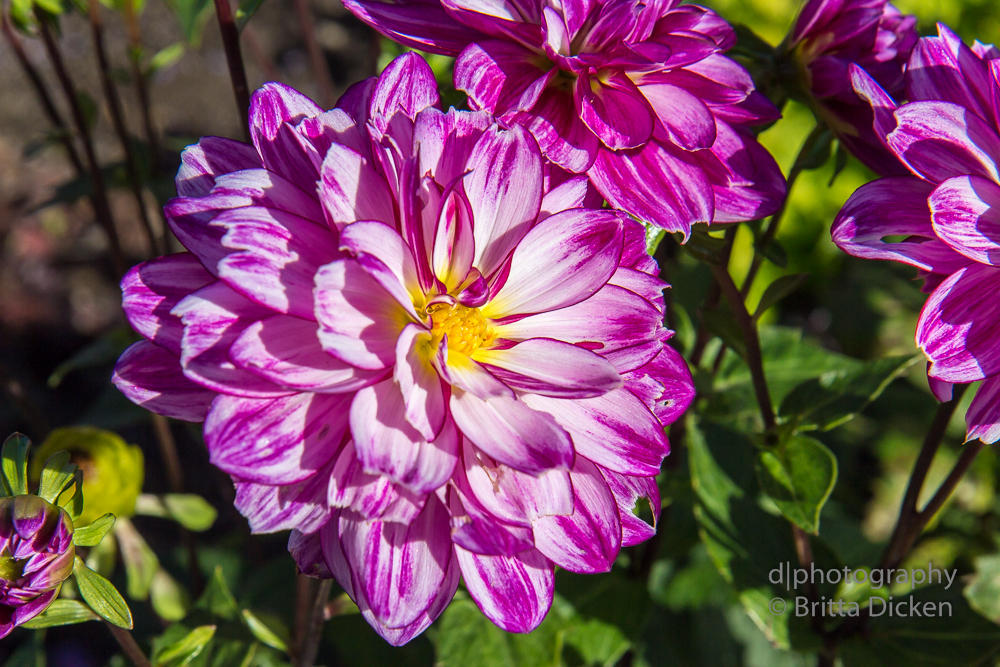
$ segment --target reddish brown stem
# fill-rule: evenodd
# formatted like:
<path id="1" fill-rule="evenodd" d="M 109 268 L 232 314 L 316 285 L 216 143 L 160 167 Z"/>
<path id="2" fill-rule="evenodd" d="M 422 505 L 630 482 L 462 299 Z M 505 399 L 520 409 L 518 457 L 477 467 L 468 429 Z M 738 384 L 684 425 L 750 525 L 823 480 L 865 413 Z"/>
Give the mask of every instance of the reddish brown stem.
<path id="1" fill-rule="evenodd" d="M 250 97 L 245 68 L 239 44 L 239 33 L 235 24 L 231 7 L 228 0 L 214 0 L 215 8 L 227 61 L 232 86 L 236 100 L 245 140 L 249 142 L 251 138 L 249 123 Z"/>

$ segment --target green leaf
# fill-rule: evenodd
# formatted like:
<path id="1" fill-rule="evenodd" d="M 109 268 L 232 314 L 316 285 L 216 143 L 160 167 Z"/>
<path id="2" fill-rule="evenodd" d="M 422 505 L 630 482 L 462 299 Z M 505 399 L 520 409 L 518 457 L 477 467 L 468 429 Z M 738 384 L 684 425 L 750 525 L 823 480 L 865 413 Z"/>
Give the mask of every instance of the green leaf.
<path id="1" fill-rule="evenodd" d="M 161 70 L 169 67 L 179 62 L 186 52 L 186 47 L 184 42 L 176 42 L 162 49 L 152 56 L 146 68 L 145 73 L 146 77 L 151 77 Z"/>
<path id="2" fill-rule="evenodd" d="M 123 561 L 126 567 L 127 589 L 129 597 L 135 600 L 144 600 L 148 598 L 150 587 L 156 572 L 160 569 L 160 564 L 156 555 L 145 540 L 128 519 L 123 517 L 116 527 L 115 532 L 118 539 Z"/>
<path id="3" fill-rule="evenodd" d="M 217 510 L 203 498 L 195 494 L 167 494 L 160 496 L 156 496 L 149 494 L 141 494 L 137 500 L 135 510 L 137 514 L 173 519 L 188 529 L 197 532 L 202 532 L 209 529 L 213 525 L 217 515 Z"/>
<path id="4" fill-rule="evenodd" d="M 181 639 L 165 647 L 157 656 L 155 663 L 156 667 L 184 667 L 189 664 L 201 653 L 214 637 L 216 630 L 216 625 L 206 625 L 195 628 Z"/>
<path id="5" fill-rule="evenodd" d="M 819 377 L 811 379 L 795 387 L 782 402 L 778 414 L 783 422 L 794 424 L 797 431 L 829 430 L 850 420 L 881 394 L 888 385 L 922 357 L 918 355 L 904 355 L 868 362 L 855 362 L 843 368 L 827 372 Z"/>
<path id="6" fill-rule="evenodd" d="M 271 627 L 248 609 L 242 609 L 242 615 L 245 623 L 250 631 L 257 640 L 267 645 L 284 652 L 288 651 L 288 641 L 287 630 L 279 627 L 277 631 Z"/>
<path id="7" fill-rule="evenodd" d="M 762 296 L 759 304 L 753 318 L 757 320 L 770 308 L 800 287 L 809 278 L 808 274 L 794 274 L 779 277 L 769 285 Z"/>
<path id="8" fill-rule="evenodd" d="M 240 0 L 235 17 L 237 29 L 242 32 L 243 29 L 263 3 L 265 0 Z"/>
<path id="9" fill-rule="evenodd" d="M 67 375 L 73 371 L 113 364 L 130 345 L 136 341 L 136 335 L 127 327 L 118 327 L 103 335 L 93 342 L 78 351 L 54 370 L 47 380 L 48 388 L 55 388 L 59 386 Z"/>
<path id="10" fill-rule="evenodd" d="M 55 504 L 60 496 L 73 482 L 78 467 L 70 461 L 70 455 L 68 451 L 62 450 L 54 454 L 47 459 L 41 472 L 39 487 L 37 495 L 49 502 Z"/>
<path id="11" fill-rule="evenodd" d="M 666 234 L 666 230 L 658 226 L 651 223 L 643 222 L 645 230 L 646 253 L 652 256 L 656 251 Z"/>
<path id="12" fill-rule="evenodd" d="M 85 561 L 88 567 L 105 577 L 111 577 L 118 562 L 118 540 L 113 530 L 110 537 L 103 540 L 97 545 L 89 550 Z"/>
<path id="13" fill-rule="evenodd" d="M 76 557 L 74 563 L 74 573 L 80 594 L 95 613 L 116 626 L 128 629 L 132 629 L 132 618 L 130 610 L 124 600 L 112 584 L 106 579 L 89 568 L 80 558 Z"/>
<path id="14" fill-rule="evenodd" d="M 708 331 L 721 339 L 724 344 L 735 352 L 740 358 L 745 358 L 747 348 L 740 328 L 732 314 L 727 310 L 704 310 L 702 314 L 702 318 Z"/>
<path id="15" fill-rule="evenodd" d="M 27 452 L 31 444 L 30 440 L 22 434 L 14 433 L 6 439 L 0 451 L 0 458 L 2 458 L 2 478 L 5 495 L 20 495 L 28 493 L 27 474 Z"/>
<path id="16" fill-rule="evenodd" d="M 75 624 L 100 619 L 88 606 L 77 600 L 63 599 L 57 599 L 52 602 L 43 613 L 24 624 L 25 628 L 34 629 Z"/>
<path id="17" fill-rule="evenodd" d="M 797 435 L 774 448 L 759 452 L 755 465 L 757 478 L 763 491 L 774 501 L 785 517 L 807 532 L 818 535 L 821 509 L 832 491 L 837 479 L 837 462 L 835 457 L 825 445 L 810 437 Z"/>
<path id="18" fill-rule="evenodd" d="M 833 142 L 835 137 L 832 131 L 824 125 L 818 124 L 807 138 L 793 166 L 792 171 L 801 171 L 814 170 L 823 167 L 830 157 Z"/>
<path id="19" fill-rule="evenodd" d="M 87 526 L 75 529 L 73 536 L 73 542 L 76 546 L 87 547 L 93 547 L 99 544 L 115 523 L 116 519 L 113 514 L 108 513 L 102 516 Z"/>
<path id="20" fill-rule="evenodd" d="M 179 621 L 186 616 L 190 608 L 190 600 L 187 592 L 165 569 L 161 568 L 154 574 L 149 591 L 151 602 L 156 613 L 166 621 Z"/>
<path id="21" fill-rule="evenodd" d="M 865 633 L 841 644 L 841 654 L 844 667 L 868 667 L 875 665 L 890 667 L 939 667 L 947 665 L 963 666 L 994 665 L 1000 653 L 1000 627 L 976 613 L 968 604 L 959 586 L 953 586 L 949 589 L 936 585 L 893 596 L 893 614 L 889 614 L 883 602 L 875 601 L 872 606 L 874 617 L 870 619 Z M 921 613 L 919 617 L 913 613 L 914 608 Z"/>
<path id="22" fill-rule="evenodd" d="M 213 3 L 209 0 L 174 0 L 171 4 L 180 25 L 183 34 L 189 46 L 196 48 L 200 45 L 205 26 L 213 10 Z"/>
<path id="23" fill-rule="evenodd" d="M 238 617 L 240 609 L 225 580 L 221 566 L 216 566 L 202 595 L 195 604 L 196 608 L 204 610 L 216 616 L 229 620 L 234 620 Z"/>
<path id="24" fill-rule="evenodd" d="M 475 604 L 469 599 L 455 599 L 448 607 L 442 615 L 437 628 L 432 637 L 436 648 L 436 664 L 440 667 L 467 667 L 473 665 L 480 667 L 519 667 L 516 652 L 507 635 L 484 616 Z"/>
<path id="25" fill-rule="evenodd" d="M 754 248 L 764 256 L 768 260 L 776 266 L 782 269 L 786 268 L 788 264 L 788 259 L 787 254 L 780 242 L 775 239 L 771 239 L 765 246 L 762 241 L 755 240 L 754 244 Z"/>
<path id="26" fill-rule="evenodd" d="M 981 556 L 975 560 L 976 572 L 964 590 L 964 594 L 972 608 L 995 623 L 1000 623 L 1000 555 Z"/>
<path id="27" fill-rule="evenodd" d="M 35 0 L 35 4 L 50 15 L 57 16 L 63 13 L 64 9 L 62 3 L 58 0 Z"/>

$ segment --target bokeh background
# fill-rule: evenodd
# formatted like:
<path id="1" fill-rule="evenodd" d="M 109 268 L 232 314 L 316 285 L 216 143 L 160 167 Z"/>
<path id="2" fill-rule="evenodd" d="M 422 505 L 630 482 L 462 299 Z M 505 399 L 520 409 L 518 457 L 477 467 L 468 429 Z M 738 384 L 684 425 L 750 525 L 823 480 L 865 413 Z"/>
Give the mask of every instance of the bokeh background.
<path id="1" fill-rule="evenodd" d="M 0 41 L 0 435 L 19 429 L 40 443 L 53 428 L 82 423 L 112 430 L 143 449 L 146 493 L 170 491 L 170 479 L 148 414 L 127 402 L 108 382 L 114 358 L 130 339 L 120 308 L 120 295 L 104 237 L 9 45 Z M 709 558 L 697 532 L 685 449 L 676 446 L 663 475 L 664 507 L 656 550 L 627 551 L 611 575 L 583 578 L 561 573 L 551 619 L 530 637 L 512 637 L 492 627 L 462 594 L 432 630 L 402 649 L 390 649 L 354 614 L 337 615 L 326 624 L 319 665 L 633 665 L 778 667 L 813 664 L 815 657 L 777 649 L 749 618 Z M 796 183 L 778 239 L 788 261 L 783 268 L 767 261 L 750 297 L 751 306 L 771 280 L 782 274 L 809 273 L 805 284 L 765 315 L 765 322 L 803 332 L 810 344 L 862 360 L 914 352 L 913 331 L 924 296 L 911 268 L 847 257 L 830 242 L 829 225 L 854 188 L 875 177 L 852 157 L 840 172 L 832 156 L 822 168 L 803 174 Z M 936 406 L 919 363 L 852 422 L 817 436 L 837 454 L 841 476 L 823 515 L 825 541 L 844 563 L 875 559 L 892 530 L 909 472 Z M 149 78 L 153 121 L 161 136 L 161 153 L 145 156 L 151 186 L 145 203 L 155 226 L 163 227 L 157 209 L 170 195 L 180 149 L 205 134 L 239 137 L 240 126 L 211 4 L 194 0 L 147 0 L 140 19 L 146 58 L 160 57 L 163 65 Z M 296 581 L 283 536 L 252 536 L 232 507 L 232 486 L 224 475 L 210 467 L 197 428 L 172 424 L 186 490 L 205 496 L 221 513 L 211 530 L 197 536 L 195 574 L 178 525 L 139 516 L 134 521 L 167 570 L 196 591 L 219 565 L 240 604 L 293 619 Z M 966 584 L 977 583 L 981 612 L 1000 620 L 998 545 L 998 465 L 992 450 L 986 449 L 910 561 L 958 569 Z M 251 89 L 268 80 L 280 80 L 321 99 L 291 0 L 265 0 L 242 36 Z M 311 0 L 314 29 L 337 96 L 351 83 L 376 73 L 398 50 L 351 16 L 337 0 Z M 103 666 L 116 650 L 112 640 L 88 625 L 50 630 L 42 640 L 23 630 L 0 643 L 0 664 L 38 666 L 34 642 L 47 647 L 48 665 Z M 123 157 L 102 98 L 86 19 L 72 13 L 62 17 L 59 43 L 76 85 L 92 99 L 95 140 L 101 163 L 115 169 Z M 938 20 L 953 27 L 966 41 L 1000 42 L 1000 4 L 993 0 L 900 0 L 896 6 L 919 17 L 921 33 L 932 33 Z M 660 253 L 677 311 L 678 340 L 689 347 L 694 335 L 691 321 L 709 285 L 708 270 L 666 244 Z M 776 45 L 783 39 L 800 4 L 795 0 L 714 0 L 704 3 Z M 787 173 L 814 122 L 807 108 L 790 101 L 783 118 L 760 136 Z M 106 37 L 132 133 L 142 134 L 138 99 L 128 82 L 126 29 L 119 14 L 106 9 Z M 135 200 L 124 187 L 115 187 L 111 201 L 130 265 L 149 255 Z M 958 455 L 965 430 L 960 407 L 930 474 L 931 485 L 943 478 Z M 738 235 L 730 266 L 735 277 L 745 274 L 752 256 L 751 236 L 744 227 Z M 25 50 L 53 90 L 56 82 L 38 40 L 24 39 Z M 163 631 L 151 609 L 133 602 L 140 636 Z M 448 58 L 431 61 L 446 86 L 450 75 Z M 960 664 L 995 664 L 998 642 L 980 662 Z"/>

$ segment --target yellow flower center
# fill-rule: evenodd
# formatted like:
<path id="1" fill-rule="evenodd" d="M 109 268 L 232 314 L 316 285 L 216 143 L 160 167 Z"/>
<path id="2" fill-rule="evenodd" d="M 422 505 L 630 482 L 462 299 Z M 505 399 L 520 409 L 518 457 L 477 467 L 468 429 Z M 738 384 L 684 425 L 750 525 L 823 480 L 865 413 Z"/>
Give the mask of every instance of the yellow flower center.
<path id="1" fill-rule="evenodd" d="M 497 337 L 478 308 L 471 308 L 458 304 L 451 305 L 444 303 L 437 303 L 428 307 L 427 312 L 432 321 L 432 330 L 435 346 L 447 335 L 449 348 L 469 355 L 482 346 L 491 343 Z"/>

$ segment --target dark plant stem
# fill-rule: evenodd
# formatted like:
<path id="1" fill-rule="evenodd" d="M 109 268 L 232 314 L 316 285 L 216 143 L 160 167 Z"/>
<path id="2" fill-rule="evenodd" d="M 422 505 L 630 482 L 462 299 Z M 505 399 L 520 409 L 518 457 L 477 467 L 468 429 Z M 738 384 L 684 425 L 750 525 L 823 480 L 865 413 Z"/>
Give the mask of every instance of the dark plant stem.
<path id="1" fill-rule="evenodd" d="M 129 59 L 132 76 L 139 98 L 144 130 L 152 157 L 151 164 L 151 169 L 154 174 L 158 171 L 160 150 L 158 134 L 152 118 L 151 99 L 148 82 L 141 68 L 142 49 L 141 32 L 138 16 L 135 10 L 135 0 L 124 0 L 124 15 L 126 23 L 129 43 Z"/>
<path id="2" fill-rule="evenodd" d="M 93 44 L 105 98 L 109 108 L 113 126 L 123 148 L 130 187 L 139 210 L 139 215 L 153 255 L 161 254 L 160 245 L 151 224 L 143 196 L 142 185 L 130 139 L 124 120 L 121 102 L 111 76 L 111 69 L 104 43 L 100 0 L 89 0 L 88 8 Z"/>
<path id="3" fill-rule="evenodd" d="M 70 109 L 74 124 L 82 142 L 90 176 L 94 189 L 93 201 L 95 208 L 95 215 L 108 237 L 116 275 L 125 275 L 126 263 L 107 197 L 107 191 L 93 145 L 92 137 L 73 85 L 63 62 L 62 57 L 48 24 L 50 17 L 42 11 L 36 9 L 36 14 L 39 24 L 39 32 L 48 56 L 65 95 Z"/>
<path id="4" fill-rule="evenodd" d="M 178 453 L 176 447 L 176 442 L 174 438 L 167 418 L 157 414 L 151 414 L 156 437 L 166 470 L 170 488 L 173 493 L 182 493 L 184 485 L 183 474 Z"/>
<path id="5" fill-rule="evenodd" d="M 707 328 L 703 316 L 701 320 L 696 336 L 695 344 L 689 359 L 691 364 L 697 368 L 700 364 L 708 343 L 712 337 Z M 700 310 L 701 313 L 717 308 L 722 294 L 717 280 L 713 280 L 710 286 Z M 728 267 L 733 243 L 738 229 L 738 225 L 733 225 L 726 230 L 724 238 L 726 243 L 720 254 L 719 261 L 721 266 Z"/>
<path id="6" fill-rule="evenodd" d="M 299 667 L 313 667 L 318 652 L 321 635 L 322 626 L 325 619 L 325 609 L 332 587 L 333 579 L 325 579 L 320 581 L 313 604 L 308 630 L 303 642 L 299 655 Z"/>
<path id="7" fill-rule="evenodd" d="M 244 134 L 244 138 L 248 143 L 251 139 L 249 121 L 250 97 L 245 69 L 239 42 L 239 33 L 235 24 L 231 7 L 228 0 L 214 0 L 215 8 L 233 89 Z"/>
<path id="8" fill-rule="evenodd" d="M 122 649 L 128 659 L 137 667 L 153 667 L 129 631 L 123 628 L 118 627 L 105 620 L 105 624 L 109 629 L 111 633 Z"/>
<path id="9" fill-rule="evenodd" d="M 308 4 L 308 0 L 293 0 L 295 11 L 306 46 L 313 78 L 316 84 L 320 104 L 324 108 L 331 108 L 334 103 L 333 87 L 329 68 L 321 48 L 316 38 L 314 27 L 315 20 Z"/>
<path id="10" fill-rule="evenodd" d="M 764 424 L 765 433 L 772 431 L 777 424 L 763 367 L 762 353 L 756 325 L 746 308 L 743 298 L 724 265 L 711 264 L 710 267 L 723 296 L 727 301 L 741 331 L 746 347 L 746 361 L 750 370 L 756 397 L 759 405 Z"/>

